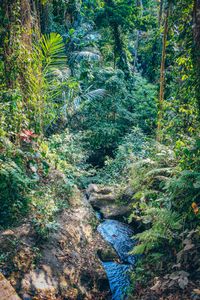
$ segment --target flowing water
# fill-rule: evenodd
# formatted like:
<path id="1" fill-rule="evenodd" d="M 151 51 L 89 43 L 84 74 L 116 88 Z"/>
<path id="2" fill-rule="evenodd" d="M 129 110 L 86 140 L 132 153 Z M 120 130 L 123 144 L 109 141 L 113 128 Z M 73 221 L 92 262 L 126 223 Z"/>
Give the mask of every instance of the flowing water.
<path id="1" fill-rule="evenodd" d="M 130 272 L 133 268 L 135 261 L 135 256 L 128 254 L 133 248 L 136 242 L 132 238 L 133 234 L 133 230 L 126 224 L 123 223 L 116 220 L 111 220 L 107 219 L 100 224 L 97 229 L 104 239 L 111 244 L 118 254 L 121 261 L 121 263 L 111 262 L 102 262 L 107 274 L 110 285 L 113 300 L 122 300 L 126 299 L 127 292 L 130 287 Z"/>

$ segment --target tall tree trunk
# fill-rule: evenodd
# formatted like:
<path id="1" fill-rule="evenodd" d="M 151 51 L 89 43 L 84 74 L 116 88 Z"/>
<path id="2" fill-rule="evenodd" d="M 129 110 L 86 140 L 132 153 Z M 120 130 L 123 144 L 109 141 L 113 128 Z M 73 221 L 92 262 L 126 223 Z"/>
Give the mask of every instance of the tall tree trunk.
<path id="1" fill-rule="evenodd" d="M 31 8 L 30 1 L 28 0 L 20 0 L 20 15 L 22 29 L 21 38 L 23 43 L 27 48 L 31 49 L 32 45 L 32 23 Z"/>
<path id="2" fill-rule="evenodd" d="M 199 118 L 200 116 L 200 0 L 194 0 L 193 15 L 193 60 L 196 80 L 195 84 L 196 92 L 196 97 L 199 113 Z"/>
<path id="3" fill-rule="evenodd" d="M 140 30 L 137 30 L 136 36 L 135 49 L 135 54 L 133 68 L 133 74 L 136 71 L 138 56 L 139 38 L 140 40 Z M 137 5 L 141 10 L 140 16 L 142 17 L 143 15 L 143 4 L 142 0 L 138 0 L 140 1 L 137 1 Z"/>
<path id="4" fill-rule="evenodd" d="M 119 24 L 115 24 L 117 23 L 113 24 L 112 23 L 112 27 L 114 40 L 115 45 L 114 46 L 114 52 L 116 64 L 117 67 L 124 71 L 126 79 L 130 77 L 130 69 L 128 59 L 126 52 L 126 46 L 124 43 L 121 31 Z"/>
<path id="5" fill-rule="evenodd" d="M 73 25 L 73 28 L 78 28 L 80 26 L 82 19 L 81 12 L 81 8 L 82 4 L 81 0 L 69 0 L 68 3 L 68 7 L 65 13 L 65 18 L 67 29 L 70 29 Z"/>
<path id="6" fill-rule="evenodd" d="M 41 31 L 43 34 L 50 33 L 51 31 L 51 8 L 52 4 L 51 1 L 49 1 L 43 4 L 42 1 L 39 1 L 38 5 L 40 17 L 40 21 Z"/>
<path id="7" fill-rule="evenodd" d="M 3 1 L 3 0 L 0 2 L 2 11 L 2 15 L 5 19 L 2 18 L 1 24 L 3 29 L 1 38 L 2 38 L 3 51 L 4 71 L 7 88 L 14 88 L 16 80 L 16 72 L 12 65 L 13 47 L 12 45 L 15 44 L 14 41 L 13 34 L 11 34 L 12 28 L 15 23 L 16 19 L 17 18 L 13 16 L 13 10 L 17 11 L 16 7 L 18 3 L 14 4 L 14 0 L 7 0 Z"/>
<path id="8" fill-rule="evenodd" d="M 158 20 L 159 26 L 161 26 L 162 22 L 163 7 L 163 0 L 161 0 L 159 1 L 159 5 Z"/>
<path id="9" fill-rule="evenodd" d="M 120 24 L 115 21 L 111 21 L 110 23 L 110 27 L 111 27 L 114 40 L 114 65 L 116 65 L 119 69 L 123 70 L 127 79 L 129 78 L 131 74 L 127 55 L 126 50 L 127 47 L 126 46 L 125 39 L 124 39 L 126 35 L 122 30 Z M 106 4 L 111 8 L 115 7 L 115 2 L 112 0 L 105 0 Z"/>
<path id="10" fill-rule="evenodd" d="M 6 17 L 6 21 L 2 22 L 3 31 L 5 32 L 3 38 L 3 58 L 5 73 L 5 82 L 9 90 L 17 87 L 20 92 L 20 96 L 17 100 L 20 108 L 20 114 L 18 110 L 18 113 L 17 121 L 12 123 L 14 127 L 13 131 L 19 132 L 26 122 L 25 115 L 29 120 L 32 127 L 36 124 L 35 120 L 38 119 L 41 114 L 39 114 L 40 107 L 38 94 L 36 92 L 39 86 L 40 73 L 40 66 L 36 67 L 36 63 L 32 55 L 33 49 L 33 37 L 37 40 L 40 33 L 36 7 L 34 2 L 31 0 L 6 0 L 1 7 Z M 37 99 L 38 103 L 36 105 L 34 100 Z"/>
<path id="11" fill-rule="evenodd" d="M 157 140 L 160 141 L 161 141 L 162 137 L 161 136 L 162 127 L 161 126 L 163 119 L 163 105 L 164 101 L 165 83 L 165 69 L 166 53 L 166 49 L 168 30 L 168 25 L 169 11 L 169 7 L 168 5 L 165 16 L 164 30 L 162 46 L 162 54 L 160 72 L 160 83 L 159 102 L 158 120 L 157 133 Z"/>

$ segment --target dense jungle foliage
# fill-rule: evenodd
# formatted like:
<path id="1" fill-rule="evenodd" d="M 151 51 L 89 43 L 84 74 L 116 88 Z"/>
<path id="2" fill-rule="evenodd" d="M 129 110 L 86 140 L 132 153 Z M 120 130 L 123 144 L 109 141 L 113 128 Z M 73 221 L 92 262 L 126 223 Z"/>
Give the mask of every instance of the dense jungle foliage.
<path id="1" fill-rule="evenodd" d="M 0 226 L 2 230 L 18 226 L 29 217 L 40 241 L 47 239 L 53 230 L 57 230 L 56 216 L 62 209 L 70 207 L 70 200 L 77 189 L 85 189 L 89 183 L 117 185 L 119 192 L 119 203 L 125 187 L 130 187 L 134 192 L 131 202 L 132 210 L 127 222 L 140 224 L 137 236 L 138 242 L 132 253 L 142 255 L 132 276 L 133 291 L 130 292 L 132 299 L 152 299 L 143 297 L 154 280 L 152 291 L 158 291 L 166 295 L 165 299 L 199 299 L 200 267 L 199 214 L 200 200 L 200 53 L 200 2 L 196 0 L 58 0 L 0 0 L 0 59 L 0 125 Z M 167 298 L 170 290 L 176 291 L 179 298 Z"/>

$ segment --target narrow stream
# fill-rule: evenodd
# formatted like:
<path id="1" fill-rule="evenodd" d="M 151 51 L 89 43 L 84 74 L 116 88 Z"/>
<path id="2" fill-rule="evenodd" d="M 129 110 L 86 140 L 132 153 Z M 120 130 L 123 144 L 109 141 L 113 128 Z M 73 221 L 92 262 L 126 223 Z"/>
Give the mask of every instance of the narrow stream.
<path id="1" fill-rule="evenodd" d="M 109 282 L 113 300 L 122 300 L 126 299 L 127 292 L 130 287 L 130 272 L 133 268 L 135 261 L 135 257 L 129 253 L 133 248 L 136 242 L 132 238 L 133 234 L 133 230 L 126 224 L 123 223 L 116 220 L 107 219 L 100 224 L 97 229 L 104 239 L 111 244 L 118 254 L 120 259 L 120 263 L 112 262 L 102 262 L 108 277 Z"/>

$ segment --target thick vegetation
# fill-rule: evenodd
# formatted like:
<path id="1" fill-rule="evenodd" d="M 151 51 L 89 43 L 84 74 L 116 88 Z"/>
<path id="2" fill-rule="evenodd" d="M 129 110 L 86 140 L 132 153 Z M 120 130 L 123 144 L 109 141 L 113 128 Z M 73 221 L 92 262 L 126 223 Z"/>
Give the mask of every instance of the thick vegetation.
<path id="1" fill-rule="evenodd" d="M 124 0 L 87 0 L 51 1 L 8 0 L 1 1 L 0 12 L 1 21 L 0 34 L 1 38 L 0 47 L 0 87 L 0 227 L 4 229 L 19 225 L 19 221 L 30 217 L 34 229 L 40 239 L 46 239 L 52 231 L 58 227 L 54 217 L 59 211 L 70 206 L 70 200 L 77 188 L 83 189 L 91 182 L 117 185 L 119 189 L 119 201 L 124 189 L 128 186 L 135 192 L 132 198 L 132 212 L 128 219 L 128 223 L 137 222 L 143 230 L 137 234 L 138 243 L 132 253 L 142 255 L 132 276 L 135 299 L 148 299 L 148 293 L 170 295 L 171 291 L 177 294 L 178 299 L 188 299 L 192 296 L 197 298 L 200 292 L 197 288 L 199 281 L 200 260 L 198 255 L 200 247 L 199 241 L 200 154 L 199 122 L 200 118 L 199 80 L 200 76 L 200 10 L 199 1 L 145 0 L 134 1 Z"/>

